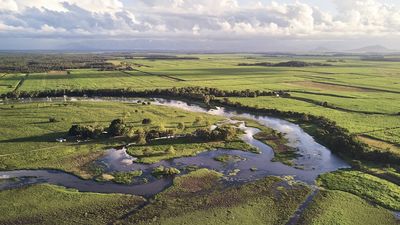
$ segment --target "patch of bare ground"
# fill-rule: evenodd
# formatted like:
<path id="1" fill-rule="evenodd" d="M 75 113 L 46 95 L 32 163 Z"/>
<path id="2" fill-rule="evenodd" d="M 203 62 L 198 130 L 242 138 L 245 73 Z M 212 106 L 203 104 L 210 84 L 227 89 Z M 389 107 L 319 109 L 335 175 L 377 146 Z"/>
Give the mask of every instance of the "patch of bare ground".
<path id="1" fill-rule="evenodd" d="M 387 150 L 400 153 L 400 147 L 397 145 L 380 140 L 370 137 L 366 135 L 358 135 L 357 138 L 361 141 L 367 144 L 372 147 L 384 150 Z"/>

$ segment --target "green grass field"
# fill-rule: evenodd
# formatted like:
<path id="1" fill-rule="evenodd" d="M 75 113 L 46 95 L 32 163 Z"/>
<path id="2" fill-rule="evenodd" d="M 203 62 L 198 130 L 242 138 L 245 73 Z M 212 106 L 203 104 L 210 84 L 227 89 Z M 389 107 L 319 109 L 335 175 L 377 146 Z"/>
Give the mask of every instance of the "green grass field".
<path id="1" fill-rule="evenodd" d="M 110 61 L 117 65 L 123 62 L 141 64 L 146 66 L 136 68 L 140 71 L 99 71 L 87 69 L 71 70 L 69 74 L 54 74 L 50 73 L 30 74 L 19 90 L 24 91 L 34 91 L 54 89 L 90 89 L 113 88 L 130 88 L 138 90 L 160 88 L 196 86 L 204 86 L 230 90 L 241 90 L 245 89 L 260 90 L 290 90 L 296 99 L 290 99 L 263 97 L 252 99 L 232 99 L 247 104 L 264 107 L 295 111 L 308 112 L 313 114 L 326 116 L 356 134 L 365 134 L 384 141 L 400 145 L 400 117 L 396 114 L 400 113 L 400 104 L 395 103 L 400 97 L 400 76 L 398 63 L 362 61 L 356 57 L 292 57 L 264 57 L 260 55 L 232 55 L 195 55 L 200 60 L 147 60 L 143 58 L 131 59 L 114 59 Z M 276 62 L 295 60 L 326 63 L 329 59 L 343 59 L 345 62 L 328 62 L 334 66 L 322 67 L 306 67 L 302 68 L 280 67 L 238 66 L 239 63 Z M 7 75 L 0 81 L 7 85 L 15 85 L 21 80 L 21 76 Z M 338 107 L 338 109 L 327 108 L 307 101 L 328 102 L 330 106 Z M 0 83 L 0 92 L 5 92 L 10 89 Z"/>
<path id="2" fill-rule="evenodd" d="M 400 210 L 400 189 L 398 185 L 371 175 L 357 171 L 336 171 L 336 172 L 324 174 L 318 178 L 318 184 L 326 188 L 333 190 L 339 190 L 348 192 L 375 203 L 387 208 L 398 211 Z"/>
<path id="3" fill-rule="evenodd" d="M 281 179 L 276 177 L 269 177 L 253 183 L 249 183 L 241 186 L 228 188 L 222 188 L 218 181 L 222 175 L 218 173 L 206 169 L 202 169 L 185 176 L 179 177 L 174 180 L 174 185 L 165 191 L 157 195 L 154 202 L 139 211 L 123 222 L 127 224 L 160 224 L 164 225 L 171 224 L 245 224 L 285 224 L 301 202 L 305 199 L 310 189 L 300 184 L 289 185 Z"/>
<path id="4" fill-rule="evenodd" d="M 82 193 L 73 190 L 51 185 L 35 185 L 24 188 L 4 191 L 0 191 L 0 198 L 2 203 L 0 206 L 1 213 L 0 218 L 0 224 L 56 224 L 108 224 L 123 216 L 132 210 L 145 203 L 146 199 L 130 195 Z"/>
<path id="5" fill-rule="evenodd" d="M 196 129 L 206 124 L 192 125 L 197 117 L 201 116 L 212 124 L 222 119 L 220 117 L 199 113 L 192 113 L 169 107 L 137 104 L 131 103 L 103 102 L 71 102 L 66 105 L 62 103 L 31 103 L 0 106 L 0 145 L 0 169 L 4 170 L 17 169 L 31 169 L 46 168 L 59 169 L 74 173 L 84 177 L 90 177 L 86 170 L 86 165 L 101 155 L 107 148 L 120 145 L 127 140 L 116 138 L 117 139 L 94 140 L 87 143 L 77 143 L 73 142 L 59 143 L 55 139 L 65 136 L 72 124 L 96 124 L 107 127 L 113 119 L 124 118 L 129 125 L 139 128 L 156 128 L 161 125 L 168 129 L 175 129 L 180 122 L 186 123 L 185 132 L 191 133 Z M 185 149 L 178 148 L 178 155 L 189 155 L 194 154 L 200 150 L 197 144 L 186 143 Z M 141 124 L 144 118 L 152 119 L 152 124 L 146 125 Z M 55 117 L 59 122 L 53 123 L 49 122 L 49 117 Z M 154 148 L 170 147 L 163 144 L 159 146 L 152 144 Z M 169 158 L 177 156 L 165 156 L 161 158 Z M 241 147 L 248 147 L 242 144 Z"/>
<path id="6" fill-rule="evenodd" d="M 197 56 L 200 60 L 149 60 L 142 57 L 131 59 L 111 57 L 109 61 L 116 65 L 124 62 L 145 65 L 140 67 L 134 66 L 135 71 L 98 71 L 94 69 L 75 69 L 60 73 L 0 74 L 0 95 L 16 90 L 29 92 L 58 89 L 105 89 L 128 88 L 135 90 L 178 87 L 202 86 L 228 90 L 259 90 L 263 91 L 286 90 L 292 95 L 287 98 L 280 97 L 230 98 L 231 102 L 239 102 L 246 105 L 285 111 L 302 112 L 325 117 L 347 129 L 365 143 L 382 151 L 390 151 L 400 155 L 400 64 L 395 62 L 383 62 L 363 61 L 356 57 L 311 56 L 271 57 L 247 54 L 198 54 L 178 56 Z M 119 219 L 121 223 L 147 224 L 202 224 L 206 221 L 211 224 L 285 224 L 310 192 L 309 188 L 297 184 L 290 186 L 279 178 L 271 177 L 236 187 L 222 188 L 219 182 L 222 177 L 219 173 L 207 170 L 200 170 L 190 174 L 175 178 L 173 186 L 157 195 L 153 202 L 125 219 L 119 218 L 137 206 L 141 199 L 131 196 L 82 193 L 49 185 L 37 185 L 25 188 L 0 192 L 1 211 L 0 223 L 11 224 L 21 224 L 18 218 L 34 223 L 61 224 L 68 218 L 77 223 L 106 224 Z M 166 128 L 175 128 L 183 121 L 186 133 L 205 126 L 192 124 L 200 115 L 212 124 L 222 119 L 215 116 L 188 112 L 160 106 L 110 102 L 79 102 L 55 103 L 0 104 L 0 170 L 52 168 L 71 172 L 85 178 L 93 177 L 88 165 L 103 154 L 105 149 L 125 143 L 126 139 L 120 138 L 91 141 L 83 144 L 69 142 L 57 143 L 55 139 L 64 136 L 72 124 L 96 124 L 107 126 L 113 119 L 123 118 L 133 127 L 155 128 L 162 126 Z M 317 184 L 323 188 L 302 215 L 299 224 L 399 224 L 387 209 L 400 211 L 399 166 L 361 162 L 369 174 L 354 170 L 341 171 L 320 175 Z M 217 147 L 234 147 L 251 150 L 241 142 L 219 143 L 172 143 L 161 141 L 151 144 L 153 152 L 164 152 L 172 145 L 177 153 L 141 157 L 140 161 L 148 163 L 166 159 L 196 154 L 201 151 Z M 287 67 L 238 66 L 239 63 L 282 62 L 293 60 L 333 64 L 331 66 Z M 129 183 L 132 174 L 114 174 L 120 183 Z M 135 147 L 128 150 L 132 155 L 141 156 L 147 146 Z M 153 122 L 149 125 L 141 125 L 143 118 L 150 118 Z M 50 123 L 49 117 L 54 117 L 60 122 Z M 327 62 L 332 59 L 339 59 L 343 61 Z M 43 204 L 43 199 L 50 200 Z M 259 127 L 254 123 L 248 125 Z"/>
<path id="7" fill-rule="evenodd" d="M 374 206 L 362 199 L 349 193 L 338 191 L 319 191 L 309 206 L 302 215 L 298 224 L 305 225 L 326 225 L 330 224 L 351 225 L 374 225 L 378 224 L 385 225 L 394 225 L 398 223 L 392 214 L 388 211 L 378 206 Z"/>

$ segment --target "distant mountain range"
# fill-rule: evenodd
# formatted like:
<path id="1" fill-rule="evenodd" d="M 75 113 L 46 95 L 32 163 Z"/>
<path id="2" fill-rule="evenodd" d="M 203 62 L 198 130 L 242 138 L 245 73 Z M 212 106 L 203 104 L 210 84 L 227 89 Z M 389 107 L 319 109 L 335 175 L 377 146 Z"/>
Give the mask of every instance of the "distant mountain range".
<path id="1" fill-rule="evenodd" d="M 347 52 L 364 53 L 383 53 L 396 52 L 396 50 L 389 49 L 383 46 L 379 45 L 371 45 L 373 46 L 368 46 L 356 49 L 348 50 Z"/>

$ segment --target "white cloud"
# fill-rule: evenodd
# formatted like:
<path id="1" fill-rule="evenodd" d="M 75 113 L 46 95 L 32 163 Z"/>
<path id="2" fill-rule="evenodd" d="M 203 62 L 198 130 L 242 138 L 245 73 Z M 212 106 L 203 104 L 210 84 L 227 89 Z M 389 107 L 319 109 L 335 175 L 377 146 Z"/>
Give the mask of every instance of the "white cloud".
<path id="1" fill-rule="evenodd" d="M 3 11 L 18 11 L 18 7 L 17 3 L 13 0 L 0 0 L 0 12 Z"/>
<path id="2" fill-rule="evenodd" d="M 383 3 L 378 0 L 332 0 L 338 8 L 338 14 L 324 11 L 314 6 L 297 1 L 290 3 L 283 3 L 273 2 L 269 4 L 263 4 L 258 1 L 250 1 L 243 5 L 242 1 L 232 0 L 137 0 L 135 7 L 127 7 L 121 0 L 0 0 L 0 36 L 33 36 L 37 38 L 41 36 L 57 35 L 80 38 L 85 37 L 167 37 L 171 36 L 205 38 L 209 39 L 218 38 L 284 37 L 301 38 L 331 38 L 361 36 L 395 36 L 400 34 L 400 10 L 394 6 Z"/>

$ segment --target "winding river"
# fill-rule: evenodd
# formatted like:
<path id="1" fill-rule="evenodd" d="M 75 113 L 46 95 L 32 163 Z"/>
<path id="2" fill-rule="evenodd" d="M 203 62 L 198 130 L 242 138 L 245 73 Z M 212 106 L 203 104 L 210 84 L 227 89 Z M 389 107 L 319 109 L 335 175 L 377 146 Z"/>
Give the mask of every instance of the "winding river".
<path id="1" fill-rule="evenodd" d="M 48 183 L 75 189 L 85 192 L 110 193 L 124 193 L 144 196 L 148 197 L 158 193 L 172 184 L 172 178 L 164 178 L 158 179 L 150 175 L 152 169 L 160 165 L 172 166 L 184 171 L 187 166 L 213 169 L 226 175 L 224 181 L 227 185 L 237 183 L 250 182 L 270 175 L 281 176 L 290 176 L 295 179 L 312 185 L 319 174 L 349 167 L 346 163 L 317 142 L 297 125 L 284 120 L 265 116 L 259 116 L 248 113 L 233 111 L 220 107 L 213 109 L 206 109 L 194 104 L 189 104 L 182 101 L 155 99 L 152 104 L 177 108 L 193 112 L 206 113 L 225 117 L 227 121 L 239 123 L 239 128 L 244 131 L 243 140 L 261 151 L 261 154 L 257 154 L 235 150 L 229 150 L 217 149 L 213 151 L 206 151 L 191 157 L 185 157 L 162 161 L 154 164 L 144 164 L 136 163 L 134 158 L 127 154 L 125 148 L 108 150 L 105 156 L 96 162 L 104 168 L 105 172 L 143 170 L 143 178 L 147 178 L 147 182 L 140 182 L 130 185 L 123 185 L 110 182 L 97 182 L 93 180 L 83 180 L 71 174 L 54 170 L 28 170 L 0 171 L 0 190 L 16 188 L 32 184 Z M 247 127 L 243 121 L 234 120 L 233 117 L 249 119 L 280 132 L 287 138 L 291 147 L 297 148 L 301 156 L 294 161 L 296 166 L 292 167 L 278 162 L 272 162 L 275 152 L 268 146 L 252 137 L 261 130 L 255 128 Z M 89 99 L 72 99 L 76 101 L 108 101 L 137 102 L 137 100 L 119 98 L 115 99 L 97 98 Z M 242 160 L 227 162 L 219 162 L 213 159 L 221 155 L 239 156 Z M 44 101 L 42 98 L 32 100 L 22 100 L 22 102 L 37 101 Z M 252 171 L 251 168 L 258 168 Z"/>

